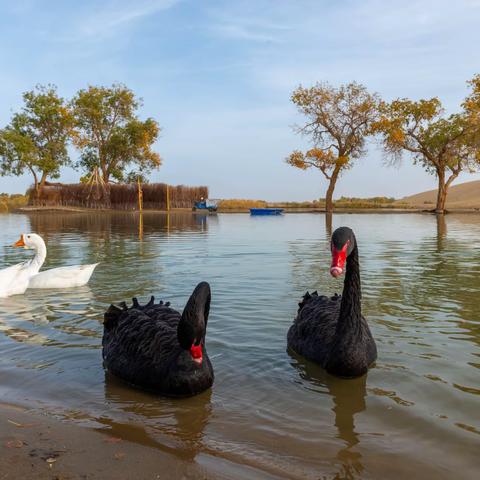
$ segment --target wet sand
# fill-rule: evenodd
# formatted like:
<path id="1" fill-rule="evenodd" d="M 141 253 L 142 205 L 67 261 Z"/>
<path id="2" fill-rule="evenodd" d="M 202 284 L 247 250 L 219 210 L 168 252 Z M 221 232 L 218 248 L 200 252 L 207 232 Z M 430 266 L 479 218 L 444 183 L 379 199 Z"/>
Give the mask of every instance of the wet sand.
<path id="1" fill-rule="evenodd" d="M 104 434 L 87 428 L 62 422 L 43 415 L 35 414 L 16 406 L 0 404 L 0 480 L 21 479 L 52 480 L 91 479 L 108 480 L 133 479 L 137 480 L 150 479 L 207 479 L 230 478 L 211 471 L 195 463 L 188 463 L 180 460 L 171 455 L 109 435 L 107 430 Z"/>
<path id="2" fill-rule="evenodd" d="M 108 430 L 99 431 L 63 421 L 14 405 L 0 403 L 0 480 L 180 480 L 249 480 L 253 479 L 268 480 L 280 478 L 246 465 L 234 463 L 219 457 L 203 454 L 198 455 L 194 461 L 190 462 L 155 448 L 120 437 Z"/>

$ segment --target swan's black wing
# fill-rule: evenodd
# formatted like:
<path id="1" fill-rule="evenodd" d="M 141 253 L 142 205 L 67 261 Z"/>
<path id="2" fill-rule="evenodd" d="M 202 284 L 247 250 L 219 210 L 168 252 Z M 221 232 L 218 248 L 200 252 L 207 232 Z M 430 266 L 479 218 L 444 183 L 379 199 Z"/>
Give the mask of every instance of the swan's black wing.
<path id="1" fill-rule="evenodd" d="M 123 303 L 121 309 L 111 306 L 105 315 L 104 334 L 102 342 L 104 362 L 109 371 L 124 378 L 133 383 L 141 384 L 146 372 L 154 370 L 159 375 L 169 367 L 170 360 L 175 353 L 181 351 L 178 344 L 176 330 L 180 317 L 180 313 L 164 304 L 157 304 L 149 303 L 141 308 L 134 299 L 134 305 L 128 309 Z"/>
<path id="2" fill-rule="evenodd" d="M 181 316 L 179 312 L 171 308 L 169 303 L 154 303 L 153 296 L 151 301 L 142 307 L 134 298 L 130 308 L 123 302 L 120 308 L 112 306 L 105 313 L 103 341 L 102 339 L 104 364 L 108 371 L 130 383 L 168 395 L 193 395 L 210 387 L 213 382 L 213 370 L 208 356 L 204 353 L 204 360 L 201 366 L 195 365 L 188 351 L 181 349 L 177 336 L 177 329 Z"/>
<path id="3" fill-rule="evenodd" d="M 298 312 L 293 324 L 288 331 L 287 339 L 288 347 L 306 358 L 319 364 L 324 367 L 330 350 L 338 319 L 340 308 L 340 303 L 341 296 L 337 295 L 332 297 L 320 296 L 315 291 L 312 295 L 307 292 L 299 304 Z"/>

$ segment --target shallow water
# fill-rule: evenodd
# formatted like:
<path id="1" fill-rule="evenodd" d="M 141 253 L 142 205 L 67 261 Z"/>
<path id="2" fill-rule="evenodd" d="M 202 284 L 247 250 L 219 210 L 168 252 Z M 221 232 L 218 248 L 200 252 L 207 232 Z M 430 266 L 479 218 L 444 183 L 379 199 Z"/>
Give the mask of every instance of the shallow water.
<path id="1" fill-rule="evenodd" d="M 363 286 L 363 309 L 377 342 L 379 356 L 375 367 L 363 379 L 343 380 L 328 376 L 318 367 L 286 352 L 286 333 L 306 289 L 329 294 L 342 291 L 342 280 L 333 280 L 328 273 L 330 259 L 327 221 L 322 214 L 299 214 L 260 219 L 241 214 L 210 216 L 186 214 L 145 214 L 141 223 L 137 214 L 74 214 L 0 215 L 1 268 L 23 260 L 30 253 L 9 247 L 22 232 L 35 231 L 45 238 L 48 249 L 47 268 L 69 264 L 101 262 L 87 287 L 61 291 L 40 290 L 0 300 L 0 401 L 18 403 L 94 428 L 109 429 L 114 435 L 163 450 L 206 466 L 218 461 L 237 466 L 233 475 L 242 478 L 477 478 L 480 459 L 480 215 L 449 215 L 444 219 L 418 214 L 341 214 L 333 216 L 333 228 L 346 224 L 355 230 L 359 246 Z M 152 293 L 180 309 L 199 280 L 210 281 L 213 297 L 206 344 L 217 376 L 212 390 L 191 399 L 164 399 L 132 389 L 104 373 L 101 360 L 102 317 L 107 305 L 137 296 L 146 300 Z"/>

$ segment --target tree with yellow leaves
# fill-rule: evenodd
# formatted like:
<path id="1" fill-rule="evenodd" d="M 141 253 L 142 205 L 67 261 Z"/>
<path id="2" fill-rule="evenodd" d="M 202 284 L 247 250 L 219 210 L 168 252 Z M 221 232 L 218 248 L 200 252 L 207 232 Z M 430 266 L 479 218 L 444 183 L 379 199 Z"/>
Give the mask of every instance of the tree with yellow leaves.
<path id="1" fill-rule="evenodd" d="M 461 172 L 474 172 L 478 167 L 478 150 L 475 146 L 474 138 L 475 134 L 474 118 L 479 119 L 479 114 L 475 115 L 475 88 L 473 94 L 465 100 L 463 112 L 445 116 L 440 100 L 435 97 L 428 100 L 413 101 L 408 99 L 398 99 L 389 103 L 383 102 L 380 107 L 380 117 L 373 125 L 372 130 L 380 134 L 387 155 L 395 164 L 400 160 L 404 151 L 409 152 L 412 156 L 414 164 L 420 164 L 427 172 L 437 176 L 438 188 L 435 212 L 440 214 L 445 212 L 445 205 L 449 187 Z M 477 78 L 477 96 L 476 101 L 480 111 L 480 79 Z M 471 114 L 467 114 L 469 104 L 471 108 Z M 473 80 L 470 84 L 475 87 Z"/>
<path id="2" fill-rule="evenodd" d="M 470 133 L 469 142 L 474 151 L 475 158 L 477 165 L 480 165 L 480 74 L 477 74 L 473 79 L 467 82 L 472 90 L 469 96 L 465 100 L 462 105 L 464 109 L 467 121 L 470 127 Z"/>
<path id="3" fill-rule="evenodd" d="M 304 153 L 296 149 L 286 160 L 288 164 L 303 170 L 313 167 L 321 171 L 329 183 L 326 195 L 326 212 L 333 212 L 333 195 L 337 180 L 340 174 L 352 166 L 352 161 L 364 156 L 366 138 L 370 135 L 371 123 L 376 119 L 377 111 L 380 100 L 376 94 L 370 94 L 363 85 L 353 82 L 336 88 L 326 83 L 319 83 L 310 88 L 298 87 L 292 94 L 291 99 L 298 109 L 308 119 L 304 125 L 296 128 L 297 132 L 310 137 L 315 147 Z"/>

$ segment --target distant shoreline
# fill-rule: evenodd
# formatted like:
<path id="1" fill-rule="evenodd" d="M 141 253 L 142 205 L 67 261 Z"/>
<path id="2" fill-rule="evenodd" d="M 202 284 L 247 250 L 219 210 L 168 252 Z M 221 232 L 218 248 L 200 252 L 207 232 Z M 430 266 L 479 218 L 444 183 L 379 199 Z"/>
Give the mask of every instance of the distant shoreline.
<path id="1" fill-rule="evenodd" d="M 140 210 L 108 209 L 102 209 L 56 206 L 25 206 L 13 210 L 9 213 L 99 213 L 140 213 Z M 370 208 L 336 208 L 333 212 L 333 214 L 347 213 L 348 214 L 373 213 L 378 214 L 410 214 L 412 213 L 435 214 L 434 210 L 416 207 L 407 208 L 403 207 L 372 207 Z M 159 214 L 178 213 L 191 213 L 197 215 L 202 215 L 209 214 L 209 212 L 202 210 L 193 211 L 188 208 L 174 208 L 169 211 L 165 210 L 146 209 L 141 212 L 144 214 L 151 214 L 155 213 Z M 327 212 L 322 208 L 295 208 L 281 207 L 285 213 L 319 213 L 324 214 Z M 472 208 L 448 208 L 445 213 L 480 213 L 480 208 L 476 207 Z M 240 208 L 238 209 L 219 209 L 217 213 L 249 213 L 249 208 Z"/>

